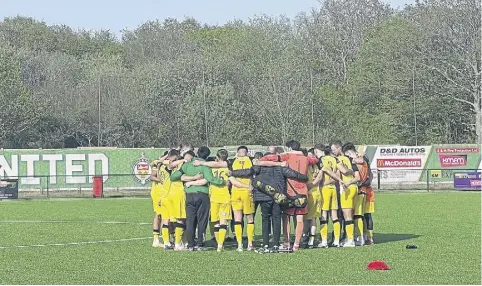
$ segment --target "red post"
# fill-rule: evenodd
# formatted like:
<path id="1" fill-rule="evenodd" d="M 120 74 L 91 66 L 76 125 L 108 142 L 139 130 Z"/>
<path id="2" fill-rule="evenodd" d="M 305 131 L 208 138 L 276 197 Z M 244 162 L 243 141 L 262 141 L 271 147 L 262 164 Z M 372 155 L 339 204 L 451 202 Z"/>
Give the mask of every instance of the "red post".
<path id="1" fill-rule="evenodd" d="M 101 176 L 94 176 L 93 179 L 93 196 L 94 198 L 98 198 L 103 197 L 103 177 Z"/>

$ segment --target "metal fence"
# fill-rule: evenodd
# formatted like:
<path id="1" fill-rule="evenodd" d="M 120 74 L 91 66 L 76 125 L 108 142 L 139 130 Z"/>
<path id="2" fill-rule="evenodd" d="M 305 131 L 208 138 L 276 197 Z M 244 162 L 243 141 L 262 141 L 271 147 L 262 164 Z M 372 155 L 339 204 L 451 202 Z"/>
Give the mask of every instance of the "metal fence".
<path id="1" fill-rule="evenodd" d="M 445 169 L 441 170 L 431 169 L 400 169 L 386 170 L 375 169 L 372 187 L 378 191 L 409 192 L 417 192 L 446 191 L 455 190 L 453 182 L 454 172 L 480 172 L 481 170 L 468 169 L 464 170 L 458 169 Z M 17 179 L 19 183 L 19 198 L 85 198 L 93 196 L 93 177 L 84 175 L 74 175 L 70 176 L 62 175 L 54 176 L 17 177 L 3 178 L 6 179 Z M 146 175 L 145 181 L 136 181 L 132 174 L 110 174 L 108 175 L 100 175 L 103 179 L 103 197 L 110 197 L 137 196 L 149 196 L 151 185 Z"/>

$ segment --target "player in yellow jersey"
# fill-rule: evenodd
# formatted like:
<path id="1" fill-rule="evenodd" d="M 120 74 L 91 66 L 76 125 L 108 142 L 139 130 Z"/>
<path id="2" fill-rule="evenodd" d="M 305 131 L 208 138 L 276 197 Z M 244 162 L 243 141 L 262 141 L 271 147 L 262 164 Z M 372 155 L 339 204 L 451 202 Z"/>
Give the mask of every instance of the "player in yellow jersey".
<path id="1" fill-rule="evenodd" d="M 159 241 L 160 231 L 159 231 L 161 216 L 160 218 L 161 213 L 160 200 L 160 194 L 161 190 L 160 189 L 162 186 L 162 182 L 160 177 L 158 177 L 158 169 L 160 160 L 154 160 L 151 164 L 151 178 L 152 184 L 151 189 L 151 193 L 150 193 L 153 205 L 154 214 L 153 223 L 153 240 L 152 247 L 159 247 L 160 245 Z"/>
<path id="2" fill-rule="evenodd" d="M 308 180 L 308 205 L 307 203 L 308 213 L 304 217 L 305 222 L 304 224 L 305 228 L 304 233 L 308 235 L 308 240 L 307 245 L 310 249 L 314 247 L 314 241 L 316 233 L 316 219 L 320 217 L 321 215 L 322 198 L 319 186 L 319 182 L 315 181 L 318 176 L 319 171 L 320 171 L 317 165 L 310 165 L 308 168 L 308 174 L 307 172 Z M 308 156 L 314 156 L 314 149 L 310 149 L 308 152 Z"/>
<path id="3" fill-rule="evenodd" d="M 171 208 L 169 199 L 169 195 L 171 182 L 170 180 L 171 170 L 167 167 L 169 166 L 161 165 L 158 169 L 158 176 L 162 182 L 162 186 L 160 188 L 160 205 L 161 225 L 162 223 L 161 231 L 164 247 L 165 250 L 172 249 L 170 242 L 169 231 L 170 212 Z"/>
<path id="4" fill-rule="evenodd" d="M 254 236 L 254 218 L 255 206 L 252 194 L 249 188 L 237 187 L 233 185 L 231 191 L 231 203 L 234 214 L 235 226 L 235 233 L 238 245 L 238 251 L 243 252 L 242 234 L 243 232 L 242 223 L 244 214 L 247 218 L 248 251 L 254 250 L 253 244 Z M 237 154 L 235 159 L 231 165 L 231 169 L 234 170 L 248 169 L 253 166 L 251 160 L 248 156 L 248 148 L 245 146 L 240 146 L 237 150 Z M 229 162 L 199 162 L 194 162 L 194 165 L 204 165 L 213 168 L 217 168 L 228 167 Z M 243 185 L 250 185 L 250 179 L 242 178 L 236 179 Z"/>
<path id="5" fill-rule="evenodd" d="M 160 233 L 159 229 L 160 225 L 160 189 L 159 191 L 160 185 L 160 180 L 157 176 L 157 166 L 158 160 L 152 162 L 151 167 L 151 178 L 152 184 L 150 193 L 152 201 L 154 213 L 153 222 L 153 240 L 152 247 L 160 247 L 159 239 Z"/>
<path id="6" fill-rule="evenodd" d="M 217 251 L 221 252 L 223 249 L 224 242 L 228 228 L 228 221 L 231 220 L 231 197 L 229 191 L 228 186 L 222 186 L 210 185 L 210 193 L 211 211 L 210 209 L 211 220 L 214 224 L 214 232 L 218 246 Z M 228 181 L 228 177 L 229 170 L 226 166 L 222 168 L 213 168 L 212 170 L 214 177 Z M 217 152 L 216 161 L 219 162 L 227 162 L 228 158 L 228 151 L 225 149 L 221 149 Z"/>
<path id="7" fill-rule="evenodd" d="M 338 216 L 338 202 L 335 182 L 341 180 L 337 174 L 336 162 L 335 158 L 331 156 L 331 151 L 322 144 L 316 144 L 314 152 L 316 157 L 321 160 L 321 171 L 318 176 L 316 182 L 321 181 L 322 209 L 320 219 L 320 228 L 321 242 L 317 247 L 324 248 L 328 248 L 328 215 L 330 214 L 332 220 L 334 237 L 332 247 L 340 247 L 340 235 L 341 225 Z"/>
<path id="8" fill-rule="evenodd" d="M 242 224 L 243 216 L 246 216 L 247 222 L 247 229 L 248 243 L 247 250 L 249 251 L 254 250 L 253 244 L 254 236 L 254 218 L 255 206 L 253 196 L 249 188 L 243 188 L 232 186 L 231 197 L 232 208 L 234 212 L 235 228 L 235 232 L 238 245 L 238 251 L 243 251 L 242 234 L 243 233 Z M 232 170 L 250 169 L 253 166 L 251 160 L 248 156 L 248 148 L 245 146 L 240 146 L 237 150 L 237 155 L 232 164 Z M 250 185 L 250 179 L 246 178 L 235 178 L 241 183 L 245 185 Z"/>
<path id="9" fill-rule="evenodd" d="M 359 246 L 366 244 L 371 245 L 373 244 L 373 223 L 371 215 L 374 211 L 374 195 L 372 187 L 371 189 L 371 184 L 373 177 L 368 158 L 362 154 L 358 153 L 354 145 L 350 143 L 348 143 L 343 146 L 343 150 L 346 156 L 349 156 L 358 167 L 360 177 L 360 181 L 358 185 L 359 189 L 358 195 L 355 200 L 355 222 L 358 232 L 358 236 L 356 239 L 356 245 Z"/>
<path id="10" fill-rule="evenodd" d="M 182 241 L 183 234 L 185 229 L 186 209 L 186 196 L 184 190 L 184 186 L 182 181 L 171 181 L 170 189 L 168 197 L 170 209 L 169 213 L 171 221 L 174 221 L 175 231 L 175 238 L 174 240 L 175 246 L 174 250 L 183 250 L 184 248 Z M 176 167 L 172 170 L 180 170 L 182 166 L 183 160 L 179 160 L 180 158 L 180 151 L 173 149 L 168 152 L 168 159 L 171 164 L 170 165 Z M 174 165 L 171 163 L 175 163 Z"/>
<path id="11" fill-rule="evenodd" d="M 354 217 L 355 197 L 357 196 L 358 190 L 357 184 L 360 178 L 359 175 L 357 165 L 350 159 L 343 154 L 341 141 L 335 141 L 331 146 L 332 153 L 336 155 L 337 167 L 341 174 L 342 184 L 340 184 L 340 202 L 345 221 L 347 241 L 342 247 L 355 247 L 354 236 Z"/>

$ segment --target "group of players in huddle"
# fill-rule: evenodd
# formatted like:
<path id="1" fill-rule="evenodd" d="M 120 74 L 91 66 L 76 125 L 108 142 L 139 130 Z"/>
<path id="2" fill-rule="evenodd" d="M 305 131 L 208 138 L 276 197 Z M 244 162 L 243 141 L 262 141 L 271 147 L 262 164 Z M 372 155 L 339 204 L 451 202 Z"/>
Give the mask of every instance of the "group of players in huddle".
<path id="1" fill-rule="evenodd" d="M 254 250 L 255 213 L 261 207 L 263 242 L 261 252 L 297 251 L 302 244 L 308 248 L 351 247 L 373 244 L 373 217 L 375 196 L 370 184 L 373 177 L 367 157 L 357 151 L 353 144 L 336 141 L 328 145 L 318 144 L 309 150 L 301 148 L 299 142 L 291 140 L 283 148 L 271 146 L 266 154 L 256 153 L 253 158 L 248 157 L 248 147 L 240 146 L 234 159 L 228 159 L 228 151 L 222 148 L 218 151 L 215 158 L 210 157 L 210 150 L 206 147 L 200 147 L 195 155 L 192 145 L 186 144 L 170 150 L 157 160 L 152 161 L 152 186 L 151 195 L 155 214 L 153 221 L 153 247 L 178 250 L 203 250 L 208 221 L 217 243 L 218 252 L 223 251 L 230 224 L 239 251 L 243 251 L 243 228 L 246 221 L 247 250 Z M 291 217 L 295 225 L 295 239 L 292 245 L 290 239 Z M 315 246 L 316 231 L 319 219 L 321 242 Z M 331 218 L 333 231 L 329 239 L 328 223 Z M 283 242 L 280 246 L 281 227 L 283 231 Z M 197 228 L 197 243 L 194 237 Z"/>

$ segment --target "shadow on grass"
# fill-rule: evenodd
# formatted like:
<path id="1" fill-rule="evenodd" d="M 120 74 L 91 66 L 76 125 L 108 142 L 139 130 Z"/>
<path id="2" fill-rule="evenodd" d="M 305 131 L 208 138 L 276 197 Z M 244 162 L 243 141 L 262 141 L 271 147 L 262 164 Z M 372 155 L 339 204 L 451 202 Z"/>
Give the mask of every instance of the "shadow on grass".
<path id="1" fill-rule="evenodd" d="M 379 244 L 392 242 L 399 241 L 414 239 L 420 237 L 421 237 L 421 235 L 407 234 L 384 233 L 376 233 L 374 234 L 375 244 Z"/>

